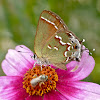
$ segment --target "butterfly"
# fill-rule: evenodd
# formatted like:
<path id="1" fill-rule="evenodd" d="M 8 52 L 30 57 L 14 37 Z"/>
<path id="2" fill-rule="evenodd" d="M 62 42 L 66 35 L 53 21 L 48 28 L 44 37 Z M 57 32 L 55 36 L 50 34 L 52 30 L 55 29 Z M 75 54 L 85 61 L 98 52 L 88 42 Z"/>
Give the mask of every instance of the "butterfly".
<path id="1" fill-rule="evenodd" d="M 68 30 L 68 28 L 64 22 L 58 15 L 53 12 L 45 10 L 41 13 L 41 14 L 39 18 L 36 34 L 35 36 L 34 47 L 35 52 L 34 59 L 38 60 L 37 61 L 36 63 L 42 65 L 48 65 L 52 64 L 61 69 L 67 70 L 66 69 L 66 64 L 70 62 L 71 61 L 75 60 L 76 61 L 80 61 L 80 60 L 82 53 L 82 41 L 79 40 L 74 33 Z"/>

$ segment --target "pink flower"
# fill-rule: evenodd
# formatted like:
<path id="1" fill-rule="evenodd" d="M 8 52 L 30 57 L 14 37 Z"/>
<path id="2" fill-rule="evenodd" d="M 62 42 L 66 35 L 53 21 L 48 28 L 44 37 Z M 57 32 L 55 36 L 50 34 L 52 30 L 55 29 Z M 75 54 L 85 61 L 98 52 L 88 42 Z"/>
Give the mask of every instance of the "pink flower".
<path id="1" fill-rule="evenodd" d="M 73 61 L 67 64 L 67 70 L 55 69 L 53 74 L 57 76 L 55 77 L 57 78 L 58 75 L 58 80 L 56 78 L 55 83 L 56 82 L 54 89 L 50 89 L 50 91 L 49 92 L 45 91 L 45 92 L 42 96 L 34 95 L 29 95 L 30 90 L 23 88 L 23 85 L 26 86 L 27 82 L 25 84 L 24 78 L 25 80 L 25 73 L 27 77 L 29 69 L 32 69 L 35 61 L 30 57 L 33 56 L 33 52 L 26 47 L 22 45 L 16 47 L 15 50 L 10 49 L 7 54 L 4 61 L 2 63 L 2 68 L 4 72 L 7 76 L 1 76 L 0 79 L 0 100 L 100 100 L 100 85 L 93 83 L 89 82 L 85 82 L 79 81 L 85 78 L 90 74 L 94 67 L 95 63 L 95 62 L 91 55 L 90 57 L 86 51 L 83 52 L 81 61 L 79 62 Z M 72 68 L 73 69 L 76 67 L 74 66 L 78 66 L 78 69 L 72 72 Z M 45 86 L 46 82 L 46 81 L 39 87 Z M 55 67 L 52 66 L 52 67 L 50 70 Z M 49 80 L 50 79 L 46 80 L 49 81 Z M 20 51 L 22 52 L 17 52 Z M 47 73 L 46 70 L 45 72 Z M 24 84 L 23 82 L 24 80 Z M 38 71 L 37 72 L 38 74 Z M 27 91 L 29 92 L 26 92 Z"/>

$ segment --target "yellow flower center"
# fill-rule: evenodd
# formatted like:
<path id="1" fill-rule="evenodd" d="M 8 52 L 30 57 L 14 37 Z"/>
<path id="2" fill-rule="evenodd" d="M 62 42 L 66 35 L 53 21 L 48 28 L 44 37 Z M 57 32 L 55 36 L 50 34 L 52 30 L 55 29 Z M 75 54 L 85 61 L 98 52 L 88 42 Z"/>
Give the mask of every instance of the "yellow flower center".
<path id="1" fill-rule="evenodd" d="M 56 87 L 56 83 L 58 80 L 58 76 L 56 72 L 55 73 L 55 69 L 51 68 L 48 66 L 42 66 L 42 70 L 41 71 L 41 66 L 37 65 L 32 69 L 28 69 L 30 70 L 26 72 L 28 73 L 26 73 L 24 78 L 22 79 L 24 80 L 23 83 L 23 88 L 25 88 L 27 93 L 29 93 L 29 95 L 37 95 L 41 96 L 46 93 L 51 91 L 53 88 L 53 91 Z"/>

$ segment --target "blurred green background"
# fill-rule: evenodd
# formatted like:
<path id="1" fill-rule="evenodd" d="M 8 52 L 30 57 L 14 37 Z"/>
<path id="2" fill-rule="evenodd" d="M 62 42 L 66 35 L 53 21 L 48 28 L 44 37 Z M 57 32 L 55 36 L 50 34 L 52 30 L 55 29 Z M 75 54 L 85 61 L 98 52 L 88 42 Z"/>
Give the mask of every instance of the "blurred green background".
<path id="1" fill-rule="evenodd" d="M 89 49 L 91 53 L 93 48 L 97 49 L 96 50 L 93 54 L 92 56 L 94 57 L 96 63 L 93 71 L 90 76 L 85 79 L 85 81 L 89 81 L 94 82 L 100 84 L 100 0 L 0 0 L 0 65 L 6 54 L 9 48 L 15 48 L 16 45 L 21 45 L 21 44 L 25 45 L 31 49 L 33 52 L 34 50 L 34 40 L 39 17 L 40 14 L 44 9 L 49 10 L 50 10 L 56 13 L 62 18 L 72 32 L 73 31 L 80 39 L 80 40 L 84 39 L 87 41 L 83 44 Z M 1 68 L 0 69 L 0 76 L 4 75 L 4 74 Z"/>

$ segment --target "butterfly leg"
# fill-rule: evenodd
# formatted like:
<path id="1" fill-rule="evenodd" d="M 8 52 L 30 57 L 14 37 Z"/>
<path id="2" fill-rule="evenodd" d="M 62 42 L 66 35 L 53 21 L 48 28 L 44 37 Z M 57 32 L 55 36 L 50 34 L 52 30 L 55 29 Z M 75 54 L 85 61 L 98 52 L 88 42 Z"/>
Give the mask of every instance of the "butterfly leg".
<path id="1" fill-rule="evenodd" d="M 33 69 L 37 63 L 38 62 L 34 62 Z"/>
<path id="2" fill-rule="evenodd" d="M 42 64 L 40 64 L 41 68 L 41 72 L 42 70 Z"/>
<path id="3" fill-rule="evenodd" d="M 38 64 L 37 60 L 35 63 L 34 61 L 33 69 L 37 63 Z M 42 64 L 40 62 L 41 70 L 42 72 Z"/>

